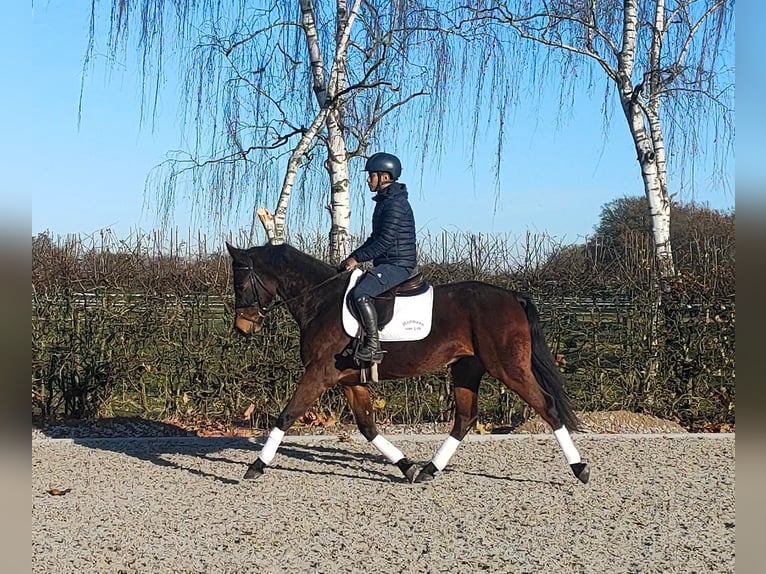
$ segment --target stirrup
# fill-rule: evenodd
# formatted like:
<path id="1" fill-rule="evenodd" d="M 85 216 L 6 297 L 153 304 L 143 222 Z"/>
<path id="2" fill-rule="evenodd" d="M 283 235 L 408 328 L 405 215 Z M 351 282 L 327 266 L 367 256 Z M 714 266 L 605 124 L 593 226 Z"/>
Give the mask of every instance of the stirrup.
<path id="1" fill-rule="evenodd" d="M 367 363 L 372 363 L 377 364 L 381 363 L 386 352 L 381 349 L 377 350 L 373 350 L 372 348 L 362 345 L 361 345 L 355 349 L 354 358 L 358 364 Z"/>

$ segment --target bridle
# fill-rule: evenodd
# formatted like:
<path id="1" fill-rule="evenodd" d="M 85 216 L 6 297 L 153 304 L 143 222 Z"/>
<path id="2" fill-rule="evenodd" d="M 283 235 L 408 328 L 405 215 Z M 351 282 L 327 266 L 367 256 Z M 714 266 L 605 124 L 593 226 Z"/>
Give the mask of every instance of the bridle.
<path id="1" fill-rule="evenodd" d="M 251 290 L 255 297 L 255 301 L 240 305 L 235 307 L 235 317 L 243 319 L 251 323 L 255 323 L 259 320 L 265 318 L 267 314 L 277 307 L 302 298 L 316 289 L 323 286 L 338 276 L 333 274 L 325 280 L 303 291 L 297 295 L 288 299 L 281 299 L 278 301 L 274 301 L 264 308 L 261 303 L 258 291 L 258 285 L 267 293 L 273 296 L 256 272 L 252 264 L 248 266 L 237 266 L 233 267 L 233 271 L 248 271 Z M 258 311 L 258 319 L 252 319 L 245 314 L 240 310 L 256 307 Z"/>
<path id="2" fill-rule="evenodd" d="M 245 314 L 242 310 L 254 307 L 258 309 L 258 320 L 263 319 L 274 307 L 283 303 L 283 301 L 273 302 L 266 308 L 262 306 L 258 292 L 259 285 L 265 292 L 271 294 L 255 271 L 252 265 L 247 266 L 237 266 L 233 267 L 233 271 L 249 271 L 248 277 L 250 282 L 251 290 L 254 296 L 255 300 L 235 307 L 235 316 L 251 323 L 256 323 L 257 319 L 252 319 Z"/>

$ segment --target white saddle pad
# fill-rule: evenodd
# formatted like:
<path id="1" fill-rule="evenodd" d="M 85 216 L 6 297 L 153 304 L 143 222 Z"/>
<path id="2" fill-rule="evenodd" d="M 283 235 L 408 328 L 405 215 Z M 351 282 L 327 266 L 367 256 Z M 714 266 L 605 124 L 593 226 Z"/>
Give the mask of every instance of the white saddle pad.
<path id="1" fill-rule="evenodd" d="M 432 323 L 433 295 L 433 286 L 429 286 L 428 290 L 420 295 L 399 297 L 395 297 L 394 310 L 392 320 L 379 332 L 380 340 L 388 342 L 397 341 L 412 341 L 424 339 L 430 332 Z M 356 284 L 364 272 L 356 268 L 352 273 L 344 297 L 344 302 L 342 316 L 344 330 L 350 337 L 358 337 L 361 333 L 361 328 L 357 319 L 353 316 L 345 303 L 348 293 Z"/>

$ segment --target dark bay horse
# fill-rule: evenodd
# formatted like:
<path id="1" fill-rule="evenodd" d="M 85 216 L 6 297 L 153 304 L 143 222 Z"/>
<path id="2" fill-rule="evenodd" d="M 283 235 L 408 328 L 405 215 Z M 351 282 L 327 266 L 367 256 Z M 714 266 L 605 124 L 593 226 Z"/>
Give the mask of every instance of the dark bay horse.
<path id="1" fill-rule="evenodd" d="M 377 430 L 368 387 L 360 382 L 360 372 L 351 358 L 344 362 L 342 353 L 351 340 L 342 327 L 341 311 L 349 273 L 338 274 L 334 268 L 288 245 L 268 245 L 238 250 L 227 243 L 232 262 L 235 299 L 235 327 L 243 336 L 259 332 L 264 317 L 271 307 L 280 302 L 287 307 L 300 328 L 300 354 L 305 370 L 292 397 L 282 411 L 264 446 L 245 474 L 246 479 L 258 478 L 273 460 L 286 431 L 308 410 L 324 391 L 340 383 L 362 435 L 412 482 L 428 481 L 445 468 L 461 441 L 477 421 L 479 387 L 482 376 L 487 373 L 501 381 L 531 406 L 554 429 L 554 435 L 576 477 L 585 484 L 589 479 L 589 469 L 573 443 L 568 430 L 578 430 L 578 421 L 563 388 L 561 376 L 541 332 L 537 310 L 528 296 L 485 283 L 470 281 L 439 285 L 434 288 L 432 329 L 429 335 L 420 341 L 383 343 L 385 358 L 379 366 L 379 379 L 395 379 L 427 374 L 448 366 L 453 380 L 455 411 L 454 424 L 449 436 L 443 441 L 428 464 L 420 470 Z"/>

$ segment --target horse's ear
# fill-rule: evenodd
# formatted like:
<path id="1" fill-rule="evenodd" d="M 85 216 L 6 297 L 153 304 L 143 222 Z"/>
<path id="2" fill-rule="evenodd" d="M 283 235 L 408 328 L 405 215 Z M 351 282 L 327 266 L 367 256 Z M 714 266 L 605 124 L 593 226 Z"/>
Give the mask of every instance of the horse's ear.
<path id="1" fill-rule="evenodd" d="M 232 257 L 234 257 L 237 252 L 239 252 L 239 250 L 231 245 L 227 242 L 225 242 L 225 243 L 227 250 Z"/>

